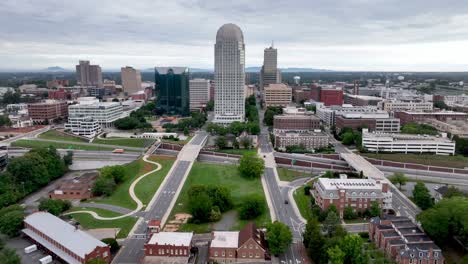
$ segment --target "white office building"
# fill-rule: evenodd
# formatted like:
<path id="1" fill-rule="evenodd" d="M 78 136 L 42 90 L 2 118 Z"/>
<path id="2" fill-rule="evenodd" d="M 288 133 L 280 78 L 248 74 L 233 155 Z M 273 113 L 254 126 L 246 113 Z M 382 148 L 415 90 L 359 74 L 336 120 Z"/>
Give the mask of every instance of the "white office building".
<path id="1" fill-rule="evenodd" d="M 101 127 L 99 123 L 91 117 L 87 116 L 74 116 L 68 118 L 68 123 L 65 124 L 65 128 L 66 130 L 70 130 L 71 133 L 89 138 L 93 138 L 101 132 Z"/>
<path id="2" fill-rule="evenodd" d="M 200 110 L 204 108 L 208 102 L 209 100 L 210 85 L 210 81 L 206 79 L 197 78 L 189 81 L 189 105 L 190 111 Z"/>
<path id="3" fill-rule="evenodd" d="M 69 113 L 69 118 L 80 117 L 88 117 L 94 120 L 103 128 L 111 127 L 116 120 L 121 118 L 125 116 L 123 112 L 123 107 L 120 103 L 116 102 L 99 102 L 99 100 L 93 97 L 82 97 L 78 99 L 78 104 L 70 105 L 68 109 Z"/>
<path id="4" fill-rule="evenodd" d="M 455 143 L 448 139 L 446 133 L 444 133 L 440 136 L 421 135 L 403 134 L 371 133 L 369 133 L 367 129 L 363 129 L 362 145 L 367 150 L 371 152 L 406 153 L 404 154 L 412 153 L 416 153 L 420 154 L 425 153 L 433 153 L 439 155 L 453 155 L 455 152 Z"/>
<path id="5" fill-rule="evenodd" d="M 241 30 L 237 25 L 231 24 L 225 24 L 217 31 L 215 49 L 215 114 L 214 123 L 228 124 L 237 121 L 243 122 L 245 118 L 244 99 L 245 71 L 245 48 L 243 34 Z"/>

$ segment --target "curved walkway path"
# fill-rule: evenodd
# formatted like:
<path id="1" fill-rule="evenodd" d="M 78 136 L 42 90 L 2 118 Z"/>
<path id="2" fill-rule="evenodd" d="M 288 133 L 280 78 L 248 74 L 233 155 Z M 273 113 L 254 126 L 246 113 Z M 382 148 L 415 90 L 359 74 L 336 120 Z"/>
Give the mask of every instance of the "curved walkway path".
<path id="1" fill-rule="evenodd" d="M 157 166 L 157 168 L 146 173 L 140 176 L 135 180 L 134 180 L 129 188 L 129 193 L 133 201 L 134 200 L 137 204 L 137 208 L 130 212 L 126 214 L 118 216 L 112 217 L 105 217 L 99 216 L 96 212 L 92 211 L 86 210 L 75 211 L 64 214 L 64 215 L 68 215 L 81 213 L 85 213 L 89 214 L 95 218 L 95 219 L 102 220 L 113 220 L 120 219 L 125 217 L 130 216 L 138 212 L 143 208 L 143 204 L 141 200 L 136 196 L 135 191 L 135 187 L 141 179 L 153 173 L 158 171 L 162 168 L 161 164 L 158 163 L 150 160 L 148 160 L 149 155 L 145 155 L 143 158 L 144 161 L 148 163 L 153 164 Z"/>

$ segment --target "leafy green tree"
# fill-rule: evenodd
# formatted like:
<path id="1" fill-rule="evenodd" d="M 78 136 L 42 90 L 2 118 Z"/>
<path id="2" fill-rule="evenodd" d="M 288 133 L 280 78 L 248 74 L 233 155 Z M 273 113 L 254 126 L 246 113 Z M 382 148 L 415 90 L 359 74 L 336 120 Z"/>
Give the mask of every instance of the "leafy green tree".
<path id="1" fill-rule="evenodd" d="M 247 124 L 247 128 L 250 134 L 255 135 L 259 135 L 261 130 L 259 125 L 258 121 L 254 122 L 248 122 Z M 258 120 L 258 117 L 257 118 Z"/>
<path id="2" fill-rule="evenodd" d="M 248 149 L 250 149 L 252 146 L 252 139 L 250 137 L 246 136 L 245 137 L 241 137 L 240 140 L 240 144 L 243 148 Z"/>
<path id="3" fill-rule="evenodd" d="M 61 214 L 61 213 L 70 209 L 71 205 L 70 201 L 62 200 L 45 199 L 40 201 L 38 209 L 41 211 L 46 211 L 52 214 L 57 216 Z"/>
<path id="4" fill-rule="evenodd" d="M 311 187 L 310 185 L 306 185 L 304 188 L 304 195 L 308 196 L 310 195 Z M 312 197 L 311 197 L 312 199 L 314 198 Z M 314 204 L 314 203 L 315 202 L 311 203 Z"/>
<path id="5" fill-rule="evenodd" d="M 231 133 L 235 135 L 235 136 L 239 136 L 245 129 L 245 128 L 244 124 L 238 121 L 235 121 L 230 124 L 228 129 L 230 132 Z"/>
<path id="6" fill-rule="evenodd" d="M 23 208 L 17 205 L 14 205 L 0 209 L 0 233 L 2 233 L 11 237 L 16 236 L 23 226 L 23 222 L 25 214 L 24 213 Z"/>
<path id="7" fill-rule="evenodd" d="M 234 139 L 232 144 L 234 149 L 239 149 L 240 147 L 239 141 L 236 139 Z"/>
<path id="8" fill-rule="evenodd" d="M 397 172 L 390 176 L 389 179 L 393 184 L 398 184 L 400 191 L 402 186 L 402 185 L 406 185 L 408 179 L 403 173 Z"/>
<path id="9" fill-rule="evenodd" d="M 265 166 L 264 161 L 264 160 L 259 157 L 256 153 L 246 153 L 240 158 L 239 170 L 242 176 L 248 178 L 252 179 L 253 178 L 259 178 L 262 174 L 264 171 Z"/>
<path id="10" fill-rule="evenodd" d="M 2 248 L 4 249 L 0 250 L 0 257 L 1 263 L 8 264 L 21 264 L 21 260 L 20 256 L 17 255 L 15 250 L 14 249 L 6 248 Z"/>
<path id="11" fill-rule="evenodd" d="M 425 124 L 411 123 L 407 123 L 401 127 L 401 132 L 407 134 L 421 134 L 436 135 L 438 134 L 438 130 L 435 128 L 429 125 Z"/>
<path id="12" fill-rule="evenodd" d="M 357 218 L 357 215 L 354 210 L 351 206 L 346 206 L 348 207 L 345 207 L 343 214 L 343 218 L 346 220 L 352 220 Z"/>
<path id="13" fill-rule="evenodd" d="M 67 153 L 63 158 L 63 160 L 66 166 L 69 166 L 73 164 L 73 152 L 71 151 L 67 151 Z"/>
<path id="14" fill-rule="evenodd" d="M 221 212 L 225 212 L 233 208 L 234 204 L 231 194 L 230 190 L 228 188 L 219 186 L 209 186 L 206 190 L 206 191 L 212 202 L 213 206 L 214 206 L 218 207 Z"/>
<path id="15" fill-rule="evenodd" d="M 103 195 L 110 196 L 114 191 L 116 187 L 116 184 L 114 179 L 110 177 L 105 177 L 99 176 L 96 180 L 93 186 L 92 191 L 94 195 L 98 196 Z"/>
<path id="16" fill-rule="evenodd" d="M 353 132 L 347 132 L 343 134 L 342 139 L 343 137 L 342 142 L 342 144 L 345 145 L 352 145 L 354 142 L 354 136 Z"/>
<path id="17" fill-rule="evenodd" d="M 11 121 L 7 115 L 0 115 L 0 127 L 9 126 L 11 126 L 12 122 L 11 124 Z"/>
<path id="18" fill-rule="evenodd" d="M 272 126 L 273 124 L 273 120 L 275 115 L 278 115 L 283 113 L 283 111 L 281 107 L 267 107 L 264 114 L 264 121 L 263 119 L 264 124 L 268 126 Z"/>
<path id="19" fill-rule="evenodd" d="M 325 238 L 322 234 L 320 224 L 316 218 L 310 218 L 307 223 L 303 236 L 303 242 L 308 254 L 315 263 L 319 263 L 319 261 L 322 257 L 321 254 L 323 254 L 323 249 L 325 242 Z"/>
<path id="20" fill-rule="evenodd" d="M 429 191 L 423 182 L 417 182 L 413 190 L 413 198 L 415 203 L 423 210 L 425 210 L 432 207 L 433 205 L 433 201 L 431 195 Z"/>
<path id="21" fill-rule="evenodd" d="M 379 202 L 375 201 L 372 201 L 371 204 L 371 206 L 369 210 L 370 216 L 373 217 L 380 216 L 381 210 L 381 208 Z"/>
<path id="22" fill-rule="evenodd" d="M 183 131 L 184 135 L 187 136 L 188 136 L 190 132 L 189 131 L 188 127 L 185 127 Z"/>
<path id="23" fill-rule="evenodd" d="M 115 165 L 111 166 L 107 166 L 100 169 L 100 177 L 110 178 L 114 179 L 115 183 L 118 184 L 124 181 L 125 177 L 125 174 L 126 170 L 124 166 L 120 165 Z"/>
<path id="24" fill-rule="evenodd" d="M 245 220 L 254 219 L 259 216 L 263 214 L 266 210 L 266 204 L 263 198 L 263 197 L 256 195 L 252 195 L 247 197 L 242 201 L 242 203 L 239 209 L 239 213 L 240 219 Z"/>
<path id="25" fill-rule="evenodd" d="M 107 264 L 107 261 L 103 260 L 105 259 L 99 258 L 94 258 L 89 260 L 85 263 L 88 264 Z"/>
<path id="26" fill-rule="evenodd" d="M 110 246 L 110 250 L 112 254 L 113 254 L 117 253 L 120 248 L 120 246 L 117 241 L 116 239 L 112 238 L 104 238 L 106 239 L 102 239 L 101 241 Z"/>
<path id="27" fill-rule="evenodd" d="M 21 99 L 21 96 L 19 92 L 13 92 L 10 90 L 8 90 L 3 96 L 3 101 L 2 99 L 3 104 L 15 104 L 20 103 Z"/>
<path id="28" fill-rule="evenodd" d="M 339 246 L 334 246 L 336 247 L 328 248 L 327 252 L 330 264 L 343 264 L 344 262 L 345 257 L 345 253 L 341 250 Z"/>
<path id="29" fill-rule="evenodd" d="M 214 100 L 212 100 L 208 101 L 208 102 L 205 109 L 207 111 L 213 111 L 214 109 Z"/>
<path id="30" fill-rule="evenodd" d="M 353 234 L 347 234 L 343 239 L 340 247 L 344 254 L 345 252 L 345 259 L 343 263 L 348 264 L 367 264 L 369 261 L 366 255 L 362 253 L 363 247 L 363 242 L 361 238 L 357 235 Z"/>
<path id="31" fill-rule="evenodd" d="M 198 222 L 203 223 L 209 221 L 211 214 L 213 206 L 212 202 L 210 198 L 207 193 L 200 193 L 194 196 L 189 196 L 189 209 L 195 223 L 198 221 Z"/>
<path id="32" fill-rule="evenodd" d="M 337 228 L 340 222 L 340 219 L 338 215 L 333 211 L 329 211 L 325 220 L 322 225 L 324 232 L 326 232 L 328 235 L 330 237 L 334 235 Z"/>
<path id="33" fill-rule="evenodd" d="M 227 141 L 225 137 L 223 136 L 218 136 L 215 141 L 215 145 L 216 145 L 218 149 L 225 149 L 227 145 Z"/>
<path id="34" fill-rule="evenodd" d="M 285 251 L 292 242 L 292 233 L 288 226 L 280 222 L 276 221 L 267 225 L 266 239 L 270 252 L 275 255 L 278 255 L 285 252 Z"/>
<path id="35" fill-rule="evenodd" d="M 117 129 L 126 130 L 130 130 L 135 129 L 140 125 L 140 121 L 136 118 L 132 117 L 129 116 L 129 117 L 122 118 L 115 121 L 114 124 Z"/>
<path id="36" fill-rule="evenodd" d="M 456 187 L 454 186 L 449 186 L 446 193 L 444 194 L 444 198 L 449 198 L 458 196 L 465 197 L 468 195 Z"/>

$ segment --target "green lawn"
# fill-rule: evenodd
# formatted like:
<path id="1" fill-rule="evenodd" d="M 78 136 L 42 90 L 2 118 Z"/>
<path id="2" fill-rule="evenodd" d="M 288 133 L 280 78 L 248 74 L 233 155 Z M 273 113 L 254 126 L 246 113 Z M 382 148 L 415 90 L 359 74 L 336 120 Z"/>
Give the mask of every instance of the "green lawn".
<path id="1" fill-rule="evenodd" d="M 241 177 L 236 165 L 220 165 L 195 162 L 182 190 L 171 214 L 171 218 L 177 213 L 188 213 L 188 197 L 187 193 L 190 187 L 194 185 L 214 185 L 227 187 L 230 190 L 236 207 L 238 206 L 244 197 L 252 194 L 256 194 L 264 197 L 263 187 L 260 179 L 249 180 Z M 186 224 L 181 227 L 182 232 L 191 230 L 198 233 L 209 232 L 211 228 L 210 224 L 195 225 L 193 224 Z M 268 223 L 271 222 L 268 208 L 265 213 L 254 220 L 258 226 L 264 226 Z M 238 224 L 233 229 L 238 230 L 244 226 L 248 221 L 244 221 L 238 220 Z"/>
<path id="2" fill-rule="evenodd" d="M 39 135 L 38 137 L 43 139 L 56 140 L 66 141 L 73 142 L 87 142 L 86 140 L 79 137 L 77 137 L 70 135 L 65 135 L 60 133 L 55 130 L 49 130 Z"/>
<path id="3" fill-rule="evenodd" d="M 187 136 L 187 139 L 183 140 L 179 140 L 177 141 L 169 139 L 163 139 L 160 141 L 167 143 L 177 144 L 180 145 L 184 145 L 189 142 L 192 138 L 194 136 Z"/>
<path id="4" fill-rule="evenodd" d="M 73 144 L 72 142 L 68 143 L 50 142 L 34 140 L 30 140 L 22 139 L 11 143 L 12 146 L 18 147 L 31 148 L 42 147 L 46 147 L 53 146 L 58 149 L 72 149 L 79 150 L 102 151 L 111 151 L 115 148 L 110 147 L 106 147 L 94 146 L 91 144 L 87 145 L 83 145 Z"/>
<path id="5" fill-rule="evenodd" d="M 310 177 L 313 175 L 309 172 L 302 172 L 288 169 L 279 167 L 277 169 L 278 175 L 281 181 L 293 181 L 297 179 L 306 177 Z"/>
<path id="6" fill-rule="evenodd" d="M 216 150 L 216 152 L 218 152 L 230 154 L 234 154 L 241 155 L 249 153 L 253 153 L 255 154 L 257 153 L 257 149 L 224 149 L 220 150 Z"/>
<path id="7" fill-rule="evenodd" d="M 299 210 L 301 214 L 305 219 L 309 219 L 311 216 L 311 197 L 310 195 L 306 195 L 304 194 L 304 190 L 305 186 L 301 186 L 303 187 L 298 188 L 293 194 L 294 199 Z"/>
<path id="8" fill-rule="evenodd" d="M 156 156 L 152 156 L 150 159 L 161 164 L 162 165 L 162 169 L 149 175 L 144 178 L 137 184 L 135 188 L 135 192 L 137 196 L 145 205 L 149 203 L 158 189 L 164 179 L 171 168 L 176 158 L 172 157 Z"/>
<path id="9" fill-rule="evenodd" d="M 123 183 L 119 184 L 112 195 L 107 197 L 101 198 L 97 198 L 91 199 L 98 203 L 102 203 L 114 205 L 124 207 L 132 210 L 136 208 L 136 203 L 132 200 L 128 191 L 130 186 L 133 181 L 141 175 L 152 170 L 156 168 L 156 166 L 145 162 L 141 159 L 140 159 L 126 165 L 125 164 L 126 170 L 125 177 Z M 151 187 L 146 187 L 139 189 L 145 192 Z M 144 197 L 148 194 L 144 194 L 143 197 Z M 158 172 L 154 174 L 159 174 Z M 151 177 L 150 175 L 146 177 Z"/>
<path id="10" fill-rule="evenodd" d="M 403 162 L 421 164 L 427 165 L 447 167 L 460 168 L 468 167 L 468 158 L 460 155 L 452 156 L 433 155 L 427 154 L 408 154 L 396 153 L 390 154 L 386 153 L 382 154 L 370 153 L 361 153 L 361 155 L 372 158 L 392 161 L 399 162 Z"/>
<path id="11" fill-rule="evenodd" d="M 130 216 L 115 220 L 107 220 L 109 221 L 95 219 L 89 214 L 81 213 L 79 214 L 72 214 L 71 217 L 80 223 L 81 226 L 86 229 L 103 228 L 121 228 L 116 238 L 125 238 L 133 227 L 137 220 L 137 218 Z M 93 211 L 104 217 L 110 217 L 119 216 L 120 214 L 110 211 L 97 208 L 90 208 L 76 207 L 71 209 L 71 211 L 77 211 L 84 210 Z"/>
<path id="12" fill-rule="evenodd" d="M 153 139 L 130 138 L 111 138 L 101 139 L 97 138 L 93 140 L 93 143 L 98 144 L 102 144 L 115 145 L 131 147 L 143 148 L 151 145 L 154 141 Z"/>

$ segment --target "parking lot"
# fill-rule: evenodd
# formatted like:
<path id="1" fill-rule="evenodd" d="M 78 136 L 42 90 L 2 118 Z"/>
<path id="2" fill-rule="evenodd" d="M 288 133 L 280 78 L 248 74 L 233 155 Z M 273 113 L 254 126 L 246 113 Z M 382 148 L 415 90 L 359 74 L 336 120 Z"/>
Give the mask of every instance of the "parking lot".
<path id="1" fill-rule="evenodd" d="M 7 247 L 11 248 L 16 250 L 17 254 L 21 257 L 21 263 L 24 264 L 35 264 L 39 263 L 39 259 L 40 259 L 48 255 L 39 249 L 33 252 L 28 254 L 24 253 L 24 248 L 25 248 L 32 245 L 33 244 L 29 241 L 25 239 L 20 237 L 16 237 L 16 238 L 5 240 Z M 61 263 L 61 262 L 54 260 L 50 263 Z"/>

